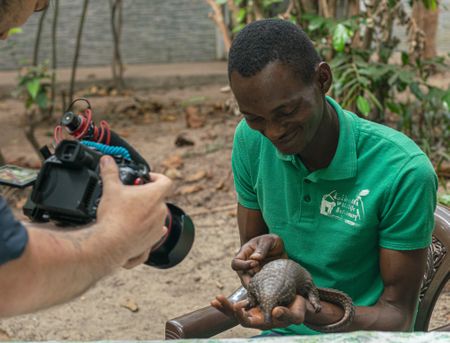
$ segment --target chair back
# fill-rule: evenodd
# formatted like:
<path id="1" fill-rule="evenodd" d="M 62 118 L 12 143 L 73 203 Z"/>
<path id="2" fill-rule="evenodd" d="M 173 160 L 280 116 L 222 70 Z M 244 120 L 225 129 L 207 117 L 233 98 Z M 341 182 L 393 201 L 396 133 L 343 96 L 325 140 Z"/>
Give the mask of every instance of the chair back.
<path id="1" fill-rule="evenodd" d="M 450 209 L 446 207 L 438 205 L 435 212 L 435 227 L 433 233 L 432 243 L 428 249 L 427 258 L 427 266 L 421 288 L 419 299 L 419 305 L 414 330 L 417 331 L 428 331 L 430 319 L 437 300 L 450 277 Z"/>

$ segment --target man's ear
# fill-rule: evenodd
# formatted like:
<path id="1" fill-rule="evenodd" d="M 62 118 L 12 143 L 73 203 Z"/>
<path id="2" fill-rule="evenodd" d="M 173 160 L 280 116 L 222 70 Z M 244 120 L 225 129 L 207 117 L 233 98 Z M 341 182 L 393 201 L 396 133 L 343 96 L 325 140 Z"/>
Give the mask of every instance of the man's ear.
<path id="1" fill-rule="evenodd" d="M 325 95 L 329 90 L 331 86 L 332 82 L 332 74 L 330 66 L 325 62 L 321 62 L 317 65 L 316 70 L 317 80 L 319 88 L 322 92 Z"/>

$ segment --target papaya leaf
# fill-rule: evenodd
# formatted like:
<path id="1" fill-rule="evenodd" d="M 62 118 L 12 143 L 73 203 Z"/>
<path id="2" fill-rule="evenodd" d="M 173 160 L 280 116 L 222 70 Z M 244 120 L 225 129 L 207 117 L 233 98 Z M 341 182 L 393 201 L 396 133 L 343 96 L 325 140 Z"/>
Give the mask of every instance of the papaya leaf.
<path id="1" fill-rule="evenodd" d="M 356 102 L 357 107 L 360 112 L 362 115 L 367 116 L 370 112 L 371 109 L 370 106 L 369 102 L 363 97 L 362 96 L 358 96 Z"/>
<path id="2" fill-rule="evenodd" d="M 37 98 L 36 97 L 39 91 L 41 86 L 40 84 L 40 80 L 36 78 L 37 79 L 32 79 L 28 81 L 26 85 L 27 87 L 28 92 L 33 100 Z"/>
<path id="3" fill-rule="evenodd" d="M 415 83 L 410 84 L 409 89 L 410 87 L 411 92 L 420 100 L 423 100 L 425 96 L 424 95 L 418 84 L 419 83 L 413 82 Z"/>
<path id="4" fill-rule="evenodd" d="M 336 51 L 340 52 L 344 51 L 345 45 L 347 41 L 348 41 L 350 37 L 348 29 L 342 24 L 337 24 L 333 32 L 333 37 L 332 39 L 333 47 Z"/>
<path id="5" fill-rule="evenodd" d="M 48 102 L 47 96 L 45 92 L 39 92 L 35 100 L 39 108 L 43 109 L 47 108 Z"/>

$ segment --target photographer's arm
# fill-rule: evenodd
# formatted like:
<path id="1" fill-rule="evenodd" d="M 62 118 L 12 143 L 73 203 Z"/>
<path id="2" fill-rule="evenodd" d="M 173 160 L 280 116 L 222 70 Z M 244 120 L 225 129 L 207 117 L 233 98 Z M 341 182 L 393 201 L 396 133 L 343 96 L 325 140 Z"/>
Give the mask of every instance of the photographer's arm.
<path id="1" fill-rule="evenodd" d="M 161 238 L 165 231 L 163 227 L 167 210 L 163 200 L 171 188 L 171 181 L 162 175 L 152 174 L 152 183 L 139 186 L 125 186 L 120 182 L 115 162 L 109 157 L 103 157 L 102 164 L 103 194 L 97 216 L 97 223 L 91 227 L 74 231 L 60 232 L 38 228 L 34 226 L 28 227 L 29 241 L 21 256 L 0 266 L 0 293 L 2 297 L 0 304 L 0 317 L 4 317 L 34 311 L 67 301 L 79 295 L 104 276 L 121 266 L 130 266 L 130 261 L 134 266 L 137 260 L 142 261 L 147 257 L 151 247 Z"/>
<path id="2" fill-rule="evenodd" d="M 0 266 L 0 291 L 2 298 L 0 305 L 0 317 L 6 317 L 34 311 L 67 301 L 81 294 L 101 278 L 120 266 L 120 261 L 102 242 L 96 226 L 72 232 L 59 232 L 42 229 L 30 226 L 28 230 L 29 240 L 24 252 L 19 258 L 11 261 Z"/>

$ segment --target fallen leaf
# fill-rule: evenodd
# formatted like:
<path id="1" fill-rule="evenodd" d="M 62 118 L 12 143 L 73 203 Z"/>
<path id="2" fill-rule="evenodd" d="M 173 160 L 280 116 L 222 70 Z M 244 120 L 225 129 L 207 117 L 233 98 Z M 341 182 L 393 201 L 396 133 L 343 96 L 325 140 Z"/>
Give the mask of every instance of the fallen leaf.
<path id="1" fill-rule="evenodd" d="M 181 156 L 179 155 L 172 155 L 164 161 L 162 162 L 162 166 L 168 169 L 171 168 L 179 169 L 179 168 L 183 166 L 184 162 Z"/>
<path id="2" fill-rule="evenodd" d="M 142 119 L 142 123 L 145 124 L 150 124 L 154 122 L 154 118 L 152 113 L 151 113 L 148 112 L 144 114 L 144 118 Z"/>
<path id="3" fill-rule="evenodd" d="M 89 93 L 93 95 L 97 94 L 97 93 L 99 89 L 97 86 L 93 86 L 89 89 Z"/>
<path id="4" fill-rule="evenodd" d="M 194 144 L 194 143 L 191 139 L 187 138 L 184 134 L 179 134 L 181 135 L 178 135 L 175 141 L 175 145 L 178 147 L 189 146 L 193 146 Z"/>
<path id="5" fill-rule="evenodd" d="M 0 341 L 8 341 L 12 340 L 12 338 L 5 330 L 1 329 L 0 330 Z"/>
<path id="6" fill-rule="evenodd" d="M 176 121 L 177 118 L 176 115 L 170 114 L 162 114 L 160 117 L 160 119 L 161 121 L 170 122 Z"/>
<path id="7" fill-rule="evenodd" d="M 227 214 L 228 216 L 233 218 L 238 216 L 237 215 L 237 214 L 235 210 L 231 211 L 230 210 Z"/>
<path id="8" fill-rule="evenodd" d="M 181 187 L 178 191 L 177 193 L 182 195 L 191 194 L 200 191 L 204 189 L 203 186 L 196 184 L 197 185 L 185 186 Z"/>
<path id="9" fill-rule="evenodd" d="M 131 311 L 132 312 L 138 312 L 139 310 L 139 308 L 135 301 L 134 301 L 130 299 L 126 299 L 125 301 L 120 304 L 120 306 L 125 308 Z"/>
<path id="10" fill-rule="evenodd" d="M 216 281 L 216 285 L 218 289 L 219 288 L 221 291 L 224 287 L 223 284 L 218 281 Z"/>
<path id="11" fill-rule="evenodd" d="M 224 188 L 226 179 L 221 179 L 223 180 L 219 181 L 215 187 L 216 190 L 222 190 Z"/>
<path id="12" fill-rule="evenodd" d="M 208 176 L 207 172 L 203 170 L 200 170 L 194 174 L 187 177 L 186 177 L 185 181 L 188 182 L 196 182 L 201 180 Z"/>
<path id="13" fill-rule="evenodd" d="M 206 117 L 202 115 L 201 114 L 198 107 L 192 106 L 187 106 L 185 110 L 185 115 L 187 126 L 187 127 L 192 128 L 199 128 L 204 126 L 206 122 Z"/>
<path id="14" fill-rule="evenodd" d="M 178 179 L 183 179 L 183 177 L 180 171 L 174 168 L 168 168 L 164 173 L 166 176 L 173 180 Z"/>

